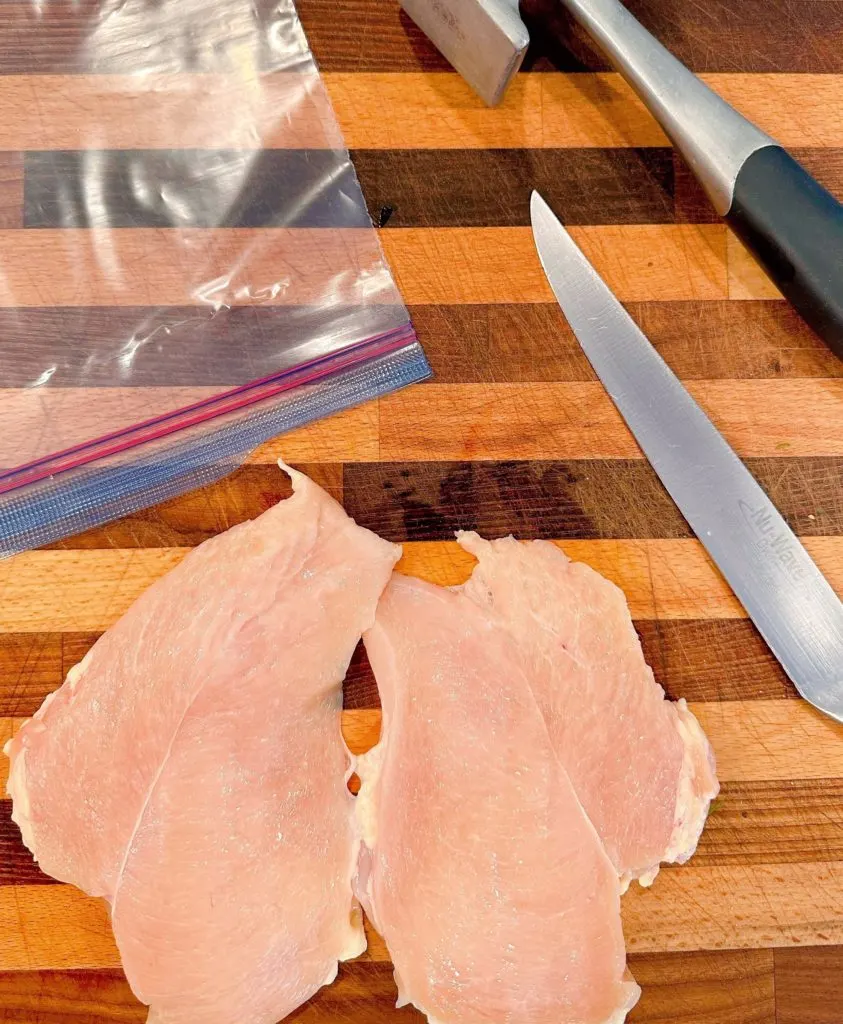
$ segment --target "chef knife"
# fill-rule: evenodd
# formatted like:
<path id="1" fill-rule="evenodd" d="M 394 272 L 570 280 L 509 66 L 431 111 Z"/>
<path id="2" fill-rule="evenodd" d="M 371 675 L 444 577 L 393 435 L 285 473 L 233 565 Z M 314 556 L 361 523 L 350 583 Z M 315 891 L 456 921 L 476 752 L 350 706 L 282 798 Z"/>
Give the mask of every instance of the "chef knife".
<path id="1" fill-rule="evenodd" d="M 541 197 L 533 191 L 530 210 L 534 237 L 543 268 L 558 302 L 593 367 L 663 484 L 747 611 L 771 649 L 802 696 L 836 720 L 843 723 L 843 604 L 760 486 L 614 296 Z"/>

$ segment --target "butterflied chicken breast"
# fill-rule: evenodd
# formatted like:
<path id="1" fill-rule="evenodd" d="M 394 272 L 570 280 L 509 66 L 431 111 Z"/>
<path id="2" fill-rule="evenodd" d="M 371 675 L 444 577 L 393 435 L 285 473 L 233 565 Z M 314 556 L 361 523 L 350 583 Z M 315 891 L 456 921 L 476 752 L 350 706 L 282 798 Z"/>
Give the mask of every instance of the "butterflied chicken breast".
<path id="1" fill-rule="evenodd" d="M 718 791 L 712 752 L 703 731 L 683 700 L 670 703 L 646 663 L 622 591 L 588 566 L 570 561 L 555 545 L 542 541 L 519 543 L 511 537 L 489 542 L 470 532 L 458 535 L 459 543 L 479 560 L 463 592 L 514 640 L 557 753 L 624 884 L 636 877 L 645 885 L 653 880 L 661 862 L 684 862 L 694 851 L 712 800 Z"/>
<path id="2" fill-rule="evenodd" d="M 556 754 L 522 666 L 519 649 L 486 610 L 461 594 L 396 575 L 382 596 L 375 623 L 364 639 L 383 702 L 381 742 L 357 763 L 362 785 L 357 807 L 365 844 L 359 882 L 362 900 L 392 955 L 401 1003 L 411 1002 L 440 1024 L 603 1024 L 622 1021 L 639 994 L 627 973 L 620 917 L 618 877 Z"/>
<path id="3" fill-rule="evenodd" d="M 329 496 L 301 474 L 291 471 L 295 494 L 257 518 L 203 544 L 148 590 L 103 637 L 9 745 L 14 817 L 43 870 L 110 902 L 114 932 L 130 984 L 156 1024 L 274 1024 L 336 975 L 338 961 L 360 954 L 366 944 L 351 887 L 359 845 L 346 781 L 351 767 L 341 735 L 341 684 L 356 641 L 368 625 L 400 550 L 357 526 Z"/>

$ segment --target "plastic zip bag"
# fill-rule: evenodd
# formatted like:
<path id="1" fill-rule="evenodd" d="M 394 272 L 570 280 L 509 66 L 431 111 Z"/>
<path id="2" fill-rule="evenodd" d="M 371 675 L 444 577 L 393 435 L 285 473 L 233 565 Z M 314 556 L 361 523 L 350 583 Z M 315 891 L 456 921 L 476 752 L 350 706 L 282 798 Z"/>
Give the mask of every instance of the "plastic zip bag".
<path id="1" fill-rule="evenodd" d="M 74 9 L 74 51 L 61 59 L 75 74 L 30 77 L 38 117 L 23 128 L 23 226 L 0 261 L 0 552 L 9 553 L 53 540 L 141 508 L 219 477 L 235 467 L 247 451 L 274 435 L 421 379 L 430 372 L 383 255 L 328 99 L 291 0 L 251 3 L 247 0 L 111 0 Z M 33 0 L 31 30 L 37 34 L 44 10 Z"/>

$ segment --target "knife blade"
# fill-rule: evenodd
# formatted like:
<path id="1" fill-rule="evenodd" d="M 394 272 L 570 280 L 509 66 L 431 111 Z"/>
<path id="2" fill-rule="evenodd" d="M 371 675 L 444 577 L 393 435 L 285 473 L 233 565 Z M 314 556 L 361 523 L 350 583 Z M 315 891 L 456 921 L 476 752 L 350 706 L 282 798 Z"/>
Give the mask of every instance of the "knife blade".
<path id="1" fill-rule="evenodd" d="M 590 362 L 664 486 L 708 552 L 801 695 L 838 722 L 843 722 L 843 604 L 761 487 L 641 331 L 568 234 L 545 201 L 534 191 L 531 198 L 532 231 L 541 262 L 557 301 Z"/>

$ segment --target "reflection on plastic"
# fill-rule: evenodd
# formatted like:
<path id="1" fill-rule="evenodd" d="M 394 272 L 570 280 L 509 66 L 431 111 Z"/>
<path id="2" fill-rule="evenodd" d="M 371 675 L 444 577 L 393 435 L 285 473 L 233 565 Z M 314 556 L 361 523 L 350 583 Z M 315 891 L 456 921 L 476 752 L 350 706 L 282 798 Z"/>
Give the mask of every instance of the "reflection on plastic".
<path id="1" fill-rule="evenodd" d="M 7 233 L 0 271 L 0 550 L 7 553 L 43 543 L 155 502 L 229 471 L 245 452 L 267 437 L 422 378 L 429 372 L 372 227 L 356 177 L 291 0 L 111 0 L 57 5 L 33 3 L 26 16 L 33 47 L 54 62 L 30 82 L 38 100 L 20 131 L 22 198 L 19 230 Z M 51 22 L 61 6 L 62 32 Z"/>

